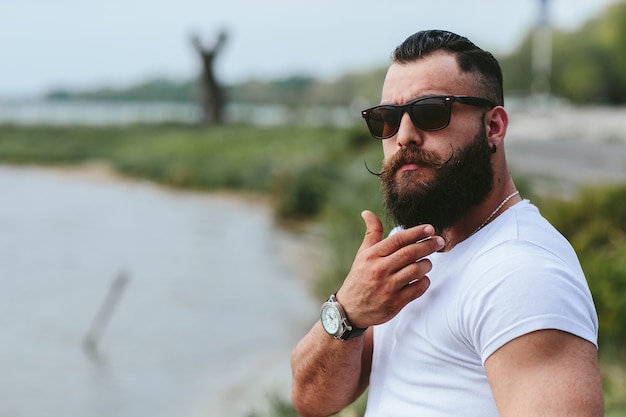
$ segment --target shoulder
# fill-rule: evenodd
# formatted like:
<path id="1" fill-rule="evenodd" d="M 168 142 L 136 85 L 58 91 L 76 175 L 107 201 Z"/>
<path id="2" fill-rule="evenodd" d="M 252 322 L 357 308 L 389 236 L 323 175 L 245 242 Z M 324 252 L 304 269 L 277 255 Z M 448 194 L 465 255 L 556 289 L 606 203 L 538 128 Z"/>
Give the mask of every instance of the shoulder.
<path id="1" fill-rule="evenodd" d="M 463 302 L 461 307 L 462 327 L 467 338 L 473 340 L 484 360 L 503 344 L 524 334 L 543 329 L 557 329 L 575 334 L 595 344 L 597 337 L 597 318 L 591 295 L 585 277 L 575 253 L 567 240 L 546 221 L 532 205 L 527 204 L 506 212 L 470 243 L 473 248 L 464 273 L 461 298 Z"/>
<path id="2" fill-rule="evenodd" d="M 571 269 L 574 274 L 583 275 L 578 259 L 570 243 L 542 216 L 537 208 L 528 201 L 524 200 L 512 207 L 485 228 L 472 244 L 476 248 L 474 260 L 482 266 L 489 265 L 493 267 L 504 266 L 508 268 L 517 267 L 525 268 L 542 267 L 541 262 L 548 262 L 558 264 Z"/>

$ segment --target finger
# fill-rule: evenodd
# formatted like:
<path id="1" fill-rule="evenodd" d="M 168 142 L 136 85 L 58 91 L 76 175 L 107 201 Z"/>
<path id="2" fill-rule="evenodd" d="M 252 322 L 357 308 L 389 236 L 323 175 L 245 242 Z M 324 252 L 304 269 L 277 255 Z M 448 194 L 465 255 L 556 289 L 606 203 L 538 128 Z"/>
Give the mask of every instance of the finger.
<path id="1" fill-rule="evenodd" d="M 414 300 L 424 295 L 430 286 L 431 282 L 428 276 L 425 275 L 418 278 L 416 278 L 410 281 L 405 285 L 396 291 L 393 300 L 386 305 L 393 304 L 389 307 L 397 313 Z"/>
<path id="2" fill-rule="evenodd" d="M 414 261 L 441 249 L 445 246 L 445 240 L 440 236 L 434 236 L 435 231 L 433 227 L 429 225 L 420 225 L 391 235 L 379 244 L 379 252 L 380 256 L 400 255 L 400 260 L 406 257 L 405 262 L 400 262 L 399 266 L 406 265 L 406 263 Z"/>
<path id="3" fill-rule="evenodd" d="M 404 287 L 401 291 L 402 296 L 407 304 L 412 301 L 422 296 L 430 286 L 430 280 L 427 275 L 412 281 Z"/>
<path id="4" fill-rule="evenodd" d="M 434 234 L 434 228 L 430 225 L 421 225 L 400 231 L 389 236 L 384 240 L 380 246 L 381 253 L 384 257 L 394 253 L 402 248 L 427 238 Z"/>
<path id="5" fill-rule="evenodd" d="M 365 222 L 366 230 L 364 238 L 359 250 L 359 252 L 374 245 L 378 243 L 382 240 L 384 235 L 384 231 L 382 223 L 378 217 L 371 211 L 366 210 L 361 213 L 361 216 Z"/>
<path id="6" fill-rule="evenodd" d="M 416 262 L 415 261 L 405 267 L 394 274 L 394 279 L 396 282 L 398 288 L 402 288 L 408 285 L 412 285 L 412 284 L 426 276 L 427 273 L 431 271 L 432 267 L 432 263 L 427 257 Z"/>
<path id="7" fill-rule="evenodd" d="M 397 272 L 404 268 L 413 264 L 417 261 L 443 248 L 446 242 L 439 236 L 430 236 L 428 237 L 409 244 L 399 249 L 388 256 L 390 264 Z"/>

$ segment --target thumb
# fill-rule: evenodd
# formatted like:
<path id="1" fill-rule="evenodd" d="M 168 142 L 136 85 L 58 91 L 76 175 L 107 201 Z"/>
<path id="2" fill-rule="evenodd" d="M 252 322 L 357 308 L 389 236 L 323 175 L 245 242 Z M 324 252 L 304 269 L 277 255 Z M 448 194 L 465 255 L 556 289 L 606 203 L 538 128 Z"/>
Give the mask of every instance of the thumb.
<path id="1" fill-rule="evenodd" d="M 366 230 L 364 238 L 359 250 L 359 252 L 374 245 L 382 240 L 384 231 L 382 223 L 378 217 L 371 211 L 366 210 L 361 213 L 361 216 L 365 222 Z"/>

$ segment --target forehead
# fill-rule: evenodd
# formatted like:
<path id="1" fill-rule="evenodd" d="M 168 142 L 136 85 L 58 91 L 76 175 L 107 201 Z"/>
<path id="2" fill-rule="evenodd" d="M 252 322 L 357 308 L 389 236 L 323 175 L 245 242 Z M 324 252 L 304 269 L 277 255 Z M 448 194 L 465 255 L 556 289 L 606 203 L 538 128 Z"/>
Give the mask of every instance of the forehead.
<path id="1" fill-rule="evenodd" d="M 453 54 L 442 52 L 437 52 L 409 63 L 393 63 L 388 70 L 383 86 L 381 103 L 400 104 L 422 96 L 433 95 L 473 95 L 475 89 L 472 75 L 461 71 Z"/>

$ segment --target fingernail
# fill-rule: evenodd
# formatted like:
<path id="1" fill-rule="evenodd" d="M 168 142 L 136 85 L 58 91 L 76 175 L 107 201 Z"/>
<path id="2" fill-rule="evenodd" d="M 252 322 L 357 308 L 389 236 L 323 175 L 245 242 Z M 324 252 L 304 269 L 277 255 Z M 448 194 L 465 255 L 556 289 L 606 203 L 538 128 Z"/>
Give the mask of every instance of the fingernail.
<path id="1" fill-rule="evenodd" d="M 434 229 L 431 225 L 427 225 L 424 229 L 424 232 L 428 234 L 432 234 L 434 233 Z"/>
<path id="2" fill-rule="evenodd" d="M 443 248 L 445 245 L 445 240 L 441 237 L 437 237 L 435 240 L 439 248 Z"/>

